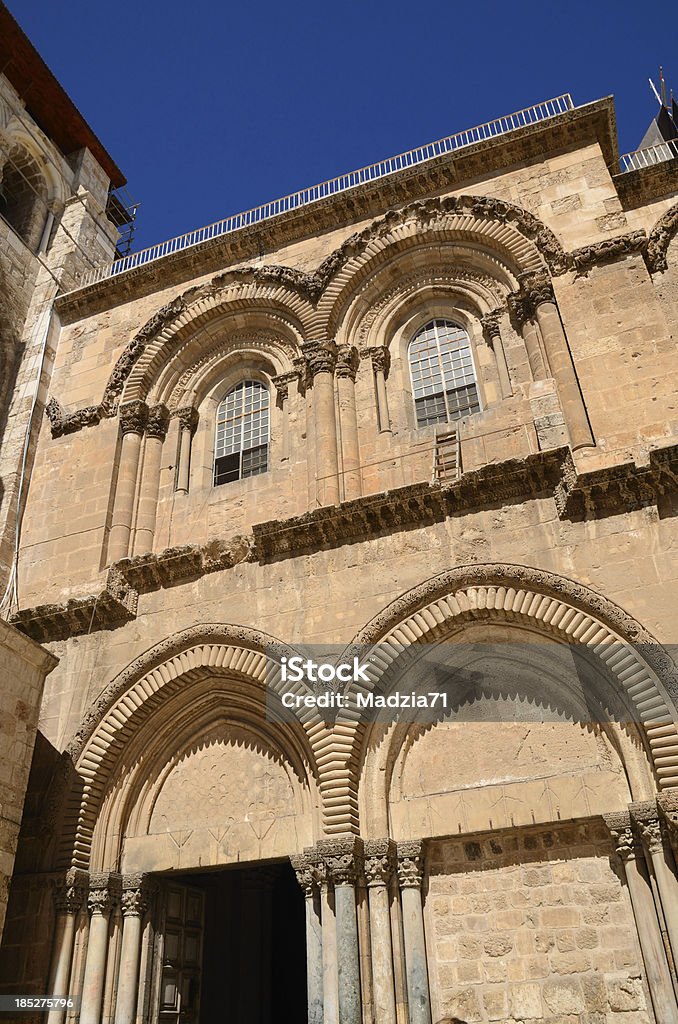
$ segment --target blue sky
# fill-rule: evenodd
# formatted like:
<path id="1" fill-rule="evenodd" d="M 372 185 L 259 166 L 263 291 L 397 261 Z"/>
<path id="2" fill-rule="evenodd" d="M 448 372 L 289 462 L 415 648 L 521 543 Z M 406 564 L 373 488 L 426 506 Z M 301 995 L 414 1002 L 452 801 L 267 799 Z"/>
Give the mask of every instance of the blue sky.
<path id="1" fill-rule="evenodd" d="M 238 4 L 199 0 L 117 0 L 115 6 L 86 0 L 7 0 L 7 5 L 128 178 L 130 192 L 141 204 L 135 249 L 157 242 L 303 187 L 564 92 L 571 92 L 576 104 L 615 94 L 621 152 L 635 148 L 657 108 L 646 79 L 657 78 L 659 63 L 678 94 L 678 19 L 670 4 L 654 7 L 626 0 L 552 3 L 422 0 L 405 4 L 397 0 L 345 0 L 344 4 L 245 2 Z"/>

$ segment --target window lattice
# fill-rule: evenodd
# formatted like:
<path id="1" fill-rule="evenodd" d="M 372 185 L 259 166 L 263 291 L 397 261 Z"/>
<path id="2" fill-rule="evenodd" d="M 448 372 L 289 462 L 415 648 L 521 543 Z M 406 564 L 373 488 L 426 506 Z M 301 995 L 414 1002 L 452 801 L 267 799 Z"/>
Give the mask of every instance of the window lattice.
<path id="1" fill-rule="evenodd" d="M 479 411 L 480 405 L 469 336 L 461 327 L 445 319 L 436 319 L 429 322 L 417 332 L 409 347 L 409 359 L 417 423 L 418 427 L 451 421 Z"/>
<path id="2" fill-rule="evenodd" d="M 214 470 L 214 484 L 218 485 L 266 472 L 268 468 L 269 422 L 270 403 L 268 389 L 258 381 L 248 380 L 238 384 L 224 397 L 217 410 Z"/>

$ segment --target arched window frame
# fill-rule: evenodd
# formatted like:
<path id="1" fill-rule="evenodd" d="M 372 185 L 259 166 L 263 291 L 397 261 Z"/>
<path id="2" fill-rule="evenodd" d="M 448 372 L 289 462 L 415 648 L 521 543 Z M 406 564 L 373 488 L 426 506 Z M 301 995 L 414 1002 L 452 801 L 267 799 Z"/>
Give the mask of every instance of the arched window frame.
<path id="1" fill-rule="evenodd" d="M 42 241 L 49 212 L 49 185 L 44 170 L 43 162 L 19 140 L 13 141 L 4 163 L 0 169 L 0 185 L 2 189 L 2 201 L 0 205 L 0 213 L 5 221 L 33 252 L 37 251 Z"/>
<path id="2" fill-rule="evenodd" d="M 478 369 L 476 363 L 472 334 L 464 322 L 465 318 L 443 313 L 422 318 L 416 329 L 410 332 L 406 347 L 406 357 L 409 380 L 412 390 L 412 403 L 416 430 L 439 426 L 481 412 L 483 407 Z M 413 347 L 422 334 L 434 328 L 434 338 L 442 389 L 428 394 L 416 394 L 421 388 L 422 379 L 413 363 Z M 461 369 L 464 382 L 455 387 L 447 386 L 452 382 L 450 370 L 446 371 L 440 331 L 444 325 L 448 325 L 465 336 L 468 356 L 457 369 Z M 438 401 L 438 417 L 433 416 L 434 409 L 425 419 L 421 414 L 422 400 L 426 398 Z M 463 390 L 467 391 L 468 402 L 461 404 L 457 396 L 453 401 L 452 396 Z M 435 374 L 431 374 L 431 384 L 435 383 Z"/>
<path id="3" fill-rule="evenodd" d="M 218 486 L 267 472 L 270 467 L 270 435 L 271 401 L 270 387 L 262 381 L 252 376 L 242 378 L 228 389 L 216 406 L 214 429 L 213 486 Z M 229 418 L 228 411 L 229 398 L 236 395 L 242 395 L 240 409 L 234 404 Z M 258 404 L 254 396 L 266 394 L 266 405 Z M 248 410 L 247 405 L 250 400 L 253 407 Z"/>

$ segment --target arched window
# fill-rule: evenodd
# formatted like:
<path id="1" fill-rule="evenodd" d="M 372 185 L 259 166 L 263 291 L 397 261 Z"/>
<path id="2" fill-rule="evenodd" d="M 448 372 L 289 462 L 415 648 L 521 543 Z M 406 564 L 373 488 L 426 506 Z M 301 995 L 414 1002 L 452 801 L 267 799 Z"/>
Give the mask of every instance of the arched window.
<path id="1" fill-rule="evenodd" d="M 435 319 L 423 326 L 414 337 L 409 346 L 409 358 L 417 425 L 421 427 L 432 424 L 445 423 L 479 411 L 480 405 L 469 336 L 463 328 L 446 319 Z"/>
<path id="2" fill-rule="evenodd" d="M 269 393 L 264 384 L 254 380 L 245 380 L 233 387 L 218 406 L 216 421 L 216 436 L 214 466 L 214 486 L 266 472 L 268 467 L 269 423 Z"/>
<path id="3" fill-rule="evenodd" d="M 32 250 L 36 250 L 40 242 L 47 215 L 47 188 L 37 162 L 19 146 L 14 146 L 11 151 L 2 171 L 2 180 L 0 184 L 0 213 L 16 232 Z"/>

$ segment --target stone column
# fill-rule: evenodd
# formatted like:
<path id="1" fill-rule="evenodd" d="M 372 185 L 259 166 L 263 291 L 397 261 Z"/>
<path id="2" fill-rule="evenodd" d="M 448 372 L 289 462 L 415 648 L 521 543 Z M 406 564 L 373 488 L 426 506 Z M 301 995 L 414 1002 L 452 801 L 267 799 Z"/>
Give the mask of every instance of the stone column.
<path id="1" fill-rule="evenodd" d="M 423 877 L 423 844 L 419 841 L 410 841 L 397 844 L 397 872 L 401 895 L 402 912 L 409 1013 L 409 1024 L 431 1024 L 431 1015 L 421 889 Z"/>
<path id="2" fill-rule="evenodd" d="M 334 392 L 334 370 L 337 359 L 337 347 L 333 340 L 321 341 L 317 340 L 304 343 L 302 349 L 313 384 L 313 400 L 316 464 L 316 487 L 317 501 L 320 506 L 333 505 L 339 503 L 337 432 Z"/>
<path id="3" fill-rule="evenodd" d="M 360 461 L 355 386 L 356 373 L 359 363 L 358 351 L 355 347 L 347 345 L 339 346 L 336 370 L 339 408 L 341 439 L 343 499 L 349 501 L 361 496 L 362 491 L 361 484 Z"/>
<path id="4" fill-rule="evenodd" d="M 323 952 L 320 904 L 319 880 L 312 858 L 306 855 L 290 858 L 296 874 L 297 880 L 305 895 L 306 945 L 308 1015 L 308 1024 L 324 1024 L 323 1001 Z"/>
<path id="5" fill-rule="evenodd" d="M 673 956 L 674 965 L 678 965 L 678 881 L 670 865 L 671 851 L 667 847 L 668 838 L 665 834 L 665 827 L 660 817 L 655 800 L 631 804 L 629 809 L 640 836 L 649 870 L 653 873 L 656 880 L 657 890 Z"/>
<path id="6" fill-rule="evenodd" d="M 108 543 L 108 563 L 127 557 L 129 551 L 131 527 L 137 483 L 140 450 L 147 419 L 148 409 L 143 401 L 133 401 L 121 406 L 119 411 L 122 439 L 111 527 Z"/>
<path id="7" fill-rule="evenodd" d="M 280 459 L 283 461 L 289 459 L 289 416 L 288 412 L 289 394 L 289 385 L 299 379 L 299 374 L 297 369 L 289 372 L 273 377 L 272 382 L 276 390 L 277 403 L 281 411 Z"/>
<path id="8" fill-rule="evenodd" d="M 511 397 L 513 393 L 510 381 L 503 342 L 501 336 L 500 321 L 504 311 L 498 308 L 482 317 L 481 322 L 486 339 L 494 354 L 499 379 L 501 396 L 505 398 Z"/>
<path id="9" fill-rule="evenodd" d="M 336 918 L 336 956 L 338 968 L 338 1024 L 361 1024 L 362 1016 L 357 916 L 355 887 L 357 876 L 362 867 L 362 841 L 355 836 L 338 839 L 321 841 L 317 845 L 318 852 L 334 886 Z"/>
<path id="10" fill-rule="evenodd" d="M 384 346 L 372 346 L 361 350 L 360 354 L 361 358 L 369 359 L 371 363 L 373 374 L 377 408 L 378 431 L 382 433 L 391 433 L 391 428 L 387 397 L 386 382 L 390 366 L 390 351 Z"/>
<path id="11" fill-rule="evenodd" d="M 368 890 L 372 969 L 374 1018 L 375 1024 L 396 1024 L 396 1010 L 390 913 L 389 884 L 393 872 L 395 845 L 388 839 L 367 841 L 365 845 L 365 874 Z"/>
<path id="12" fill-rule="evenodd" d="M 627 885 L 635 919 L 649 989 L 657 1022 L 678 1022 L 678 1008 L 651 890 L 642 870 L 643 853 L 631 826 L 631 818 L 629 812 L 619 812 L 603 816 L 612 837 Z"/>
<path id="13" fill-rule="evenodd" d="M 48 987 L 48 993 L 60 996 L 68 996 L 74 950 L 76 925 L 78 916 L 85 903 L 88 878 L 87 873 L 78 869 L 71 869 L 67 874 L 64 884 L 60 886 L 54 894 L 56 914 L 52 955 Z M 47 1014 L 47 1024 L 62 1024 L 66 1013 L 66 1009 L 52 1009 Z"/>
<path id="14" fill-rule="evenodd" d="M 121 906 L 123 918 L 122 939 L 118 976 L 115 1024 L 134 1024 L 136 1014 L 143 921 L 144 916 L 149 906 L 151 892 L 146 875 L 138 874 L 123 876 Z"/>
<path id="15" fill-rule="evenodd" d="M 109 916 L 114 905 L 120 894 L 120 881 L 118 877 L 106 874 L 91 875 L 88 905 L 91 913 L 80 1016 L 80 1024 L 100 1024 L 108 951 L 109 929 Z"/>
<path id="16" fill-rule="evenodd" d="M 163 446 L 169 423 L 169 411 L 164 404 L 153 406 L 149 411 L 145 431 L 145 443 L 143 465 L 139 502 L 139 509 L 134 547 L 134 554 L 143 554 L 153 550 Z"/>
<path id="17" fill-rule="evenodd" d="M 524 342 L 532 379 L 537 381 L 546 379 L 551 376 L 541 346 L 541 340 L 535 320 L 535 313 L 527 298 L 520 290 L 507 296 L 508 308 L 515 324 L 520 332 Z"/>
<path id="18" fill-rule="evenodd" d="M 175 415 L 179 421 L 180 427 L 178 457 L 176 480 L 176 492 L 188 494 L 191 448 L 191 442 L 198 423 L 198 410 L 192 407 L 184 407 L 177 410 Z"/>
<path id="19" fill-rule="evenodd" d="M 521 289 L 536 318 L 552 375 L 555 381 L 573 449 L 595 445 L 574 365 L 560 317 L 550 279 L 546 273 L 530 273 L 521 277 Z"/>

